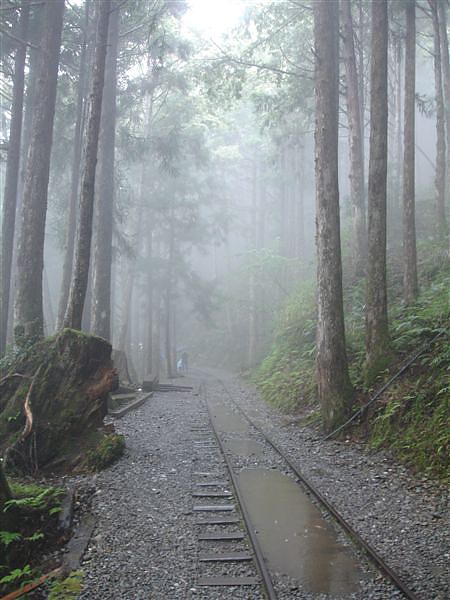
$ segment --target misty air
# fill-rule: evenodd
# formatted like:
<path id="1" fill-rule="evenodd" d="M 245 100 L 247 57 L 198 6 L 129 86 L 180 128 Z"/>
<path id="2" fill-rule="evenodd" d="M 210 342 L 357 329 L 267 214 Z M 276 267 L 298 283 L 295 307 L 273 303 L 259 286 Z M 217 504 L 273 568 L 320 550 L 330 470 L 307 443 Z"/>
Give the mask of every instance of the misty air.
<path id="1" fill-rule="evenodd" d="M 450 365 L 450 0 L 0 0 L 0 600 L 383 600 L 444 600 L 449 597 Z"/>

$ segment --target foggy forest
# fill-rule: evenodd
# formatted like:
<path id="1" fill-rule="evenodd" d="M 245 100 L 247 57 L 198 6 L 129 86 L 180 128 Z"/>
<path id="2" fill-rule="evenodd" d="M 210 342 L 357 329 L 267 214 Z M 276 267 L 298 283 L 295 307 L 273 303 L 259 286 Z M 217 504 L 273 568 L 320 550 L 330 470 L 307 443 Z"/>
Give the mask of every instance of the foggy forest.
<path id="1" fill-rule="evenodd" d="M 443 566 L 448 503 L 450 420 L 450 113 L 449 0 L 0 0 L 0 595 L 5 598 L 161 599 L 333 598 L 445 600 L 449 591 Z M 225 444 L 244 429 L 233 421 L 242 411 L 265 422 L 257 427 L 277 444 L 368 543 L 385 578 L 380 588 L 337 558 L 323 566 L 327 551 L 307 546 L 317 564 L 283 562 L 264 545 L 264 524 L 282 519 L 269 512 L 257 527 L 246 526 L 253 552 L 267 565 L 252 572 L 233 570 L 196 579 L 184 562 L 191 517 L 176 503 L 179 489 L 186 489 L 197 423 L 213 430 L 228 464 L 230 483 L 245 521 L 259 520 L 255 497 L 279 493 L 271 504 L 284 507 L 283 483 L 245 482 L 256 462 L 244 466 Z M 79 556 L 72 561 L 71 536 L 88 518 L 94 519 Z M 162 535 L 145 543 L 140 515 L 153 510 Z M 115 553 L 129 547 L 119 525 L 123 520 L 137 536 L 126 560 Z M 402 518 L 425 524 L 421 541 Z M 147 557 L 151 566 L 138 576 L 131 565 Z M 367 514 L 388 531 L 377 538 Z M 387 572 L 376 556 L 392 566 L 404 588 Z M 289 505 L 288 532 L 298 505 Z M 207 464 L 193 475 L 217 471 Z M 266 531 L 276 548 L 276 532 Z"/>

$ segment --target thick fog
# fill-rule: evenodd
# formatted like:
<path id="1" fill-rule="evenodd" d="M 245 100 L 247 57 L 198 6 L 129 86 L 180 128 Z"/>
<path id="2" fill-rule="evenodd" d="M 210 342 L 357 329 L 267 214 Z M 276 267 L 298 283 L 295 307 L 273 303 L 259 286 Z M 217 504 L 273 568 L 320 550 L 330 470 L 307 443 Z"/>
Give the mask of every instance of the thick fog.
<path id="1" fill-rule="evenodd" d="M 144 2 L 138 15 L 126 5 L 121 16 L 117 70 L 117 107 L 114 175 L 113 252 L 111 296 L 111 339 L 113 346 L 126 352 L 139 380 L 151 370 L 167 369 L 167 352 L 172 353 L 172 370 L 182 349 L 187 349 L 193 363 L 242 369 L 254 366 L 268 353 L 281 312 L 291 294 L 314 283 L 315 273 L 315 201 L 312 24 L 309 10 L 300 10 L 297 23 L 277 32 L 276 43 L 270 40 L 271 20 L 281 16 L 284 7 L 242 2 L 221 6 L 219 13 L 200 2 L 151 15 L 145 12 Z M 77 83 L 80 58 L 79 42 L 83 17 L 81 1 L 67 8 L 58 84 L 46 226 L 43 282 L 45 334 L 55 332 L 66 240 Z M 436 140 L 433 63 L 430 20 L 421 12 L 417 17 L 416 128 L 416 196 L 419 231 L 429 219 L 434 199 Z M 399 248 L 403 94 L 404 60 L 399 65 L 395 51 L 397 30 L 404 31 L 403 16 L 397 12 L 393 15 L 389 51 L 388 241 L 391 248 Z M 350 166 L 344 68 L 340 68 L 339 183 L 344 281 L 351 276 L 351 208 L 349 174 Z M 368 22 L 365 43 L 361 50 L 366 187 L 369 156 L 370 56 Z M 7 144 L 10 115 L 9 95 L 2 94 L 1 119 L 2 145 Z M 91 295 L 89 282 L 82 326 L 90 332 Z M 4 88 L 11 89 L 8 55 L 4 57 Z M 1 176 L 4 183 L 6 154 L 2 146 Z M 11 307 L 7 340 L 12 341 L 12 311 Z M 295 33 L 302 30 L 302 42 L 295 42 Z M 12 285 L 10 307 L 15 301 Z"/>

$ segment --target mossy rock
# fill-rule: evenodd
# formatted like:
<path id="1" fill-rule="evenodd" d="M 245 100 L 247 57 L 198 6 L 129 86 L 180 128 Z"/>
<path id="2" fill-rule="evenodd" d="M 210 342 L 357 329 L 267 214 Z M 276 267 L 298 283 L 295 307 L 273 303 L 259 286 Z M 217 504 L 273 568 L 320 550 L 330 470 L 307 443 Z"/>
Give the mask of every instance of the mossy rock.
<path id="1" fill-rule="evenodd" d="M 61 468 L 73 467 L 77 463 L 82 461 L 85 450 L 95 447 L 103 437 L 101 431 L 107 410 L 108 397 L 117 380 L 111 359 L 111 345 L 103 339 L 66 328 L 56 336 L 39 341 L 17 357 L 9 366 L 7 376 L 0 384 L 0 451 L 8 450 L 8 464 L 23 472 L 35 471 L 57 465 Z M 32 384 L 30 400 L 33 422 L 30 434 L 24 438 L 23 434 L 25 425 L 24 402 Z"/>

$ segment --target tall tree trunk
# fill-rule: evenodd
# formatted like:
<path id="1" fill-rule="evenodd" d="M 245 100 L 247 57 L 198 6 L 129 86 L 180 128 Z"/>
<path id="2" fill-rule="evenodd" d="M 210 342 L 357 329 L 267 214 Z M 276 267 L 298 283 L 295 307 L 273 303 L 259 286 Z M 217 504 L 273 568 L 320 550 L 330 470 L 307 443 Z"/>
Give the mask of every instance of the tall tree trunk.
<path id="1" fill-rule="evenodd" d="M 68 303 L 63 326 L 81 330 L 83 308 L 85 300 L 90 262 L 95 182 L 100 124 L 108 33 L 108 28 L 111 5 L 111 0 L 102 0 L 98 5 L 98 15 L 96 43 L 91 91 L 89 101 L 89 113 L 87 127 L 87 137 L 81 188 L 79 215 L 73 275 L 69 295 Z"/>
<path id="2" fill-rule="evenodd" d="M 140 254 L 141 250 L 142 242 L 143 208 L 143 202 L 139 202 L 136 218 L 136 258 L 133 258 L 131 262 L 124 270 L 126 273 L 125 282 L 122 286 L 123 293 L 121 307 L 121 325 L 118 338 L 118 349 L 126 352 L 131 329 L 129 322 L 131 317 L 133 297 L 134 291 L 137 286 L 135 284 L 136 276 L 137 258 Z M 124 277 L 125 273 L 121 275 Z"/>
<path id="3" fill-rule="evenodd" d="M 266 224 L 267 198 L 265 172 L 263 159 L 259 160 L 259 174 L 257 178 L 259 191 L 258 195 L 257 210 L 257 221 L 256 246 L 259 253 L 265 248 L 266 234 Z M 265 341 L 267 337 L 268 330 L 265 317 L 266 303 L 266 299 L 265 286 L 261 276 L 261 272 L 258 272 L 256 280 L 256 309 L 257 331 L 257 362 L 259 363 L 265 347 Z M 293 221 L 293 232 L 296 236 L 294 239 L 296 243 L 298 240 L 296 228 L 297 218 L 297 206 L 295 206 Z M 297 185 L 295 185 L 297 202 L 299 195 L 299 191 Z M 294 158 L 299 155 L 296 151 Z"/>
<path id="4" fill-rule="evenodd" d="M 450 67 L 449 48 L 447 28 L 447 20 L 448 4 L 442 0 L 438 6 L 438 11 L 440 26 L 440 39 L 442 51 L 442 71 L 445 113 L 446 135 L 447 161 L 446 194 L 448 203 L 450 197 L 450 167 L 449 163 L 450 157 Z"/>
<path id="5" fill-rule="evenodd" d="M 304 143 L 302 143 L 297 147 L 296 176 L 296 184 L 298 191 L 298 198 L 296 218 L 297 240 L 297 250 L 296 257 L 305 262 L 306 254 L 305 229 L 305 194 L 304 190 L 305 182 L 305 152 Z"/>
<path id="6" fill-rule="evenodd" d="M 131 268 L 127 272 L 122 289 L 123 291 L 121 310 L 121 324 L 118 337 L 117 346 L 118 349 L 126 353 L 128 343 L 129 331 L 129 324 L 133 294 L 135 271 Z"/>
<path id="7" fill-rule="evenodd" d="M 166 373 L 168 378 L 172 378 L 173 376 L 172 356 L 171 343 L 171 305 L 169 295 L 169 289 L 167 289 L 164 298 L 164 315 L 165 319 L 164 323 L 165 329 L 164 328 L 165 338 L 165 349 L 166 369 Z"/>
<path id="8" fill-rule="evenodd" d="M 446 162 L 445 119 L 442 76 L 442 64 L 440 34 L 437 0 L 429 0 L 432 15 L 433 27 L 434 49 L 434 64 L 436 107 L 436 168 L 435 177 L 436 199 L 436 221 L 439 235 L 446 235 L 448 231 L 445 206 L 445 180 Z"/>
<path id="9" fill-rule="evenodd" d="M 53 308 L 52 298 L 47 270 L 44 265 L 43 274 L 43 288 L 44 310 L 44 335 L 51 335 L 51 333 L 55 327 L 55 316 Z"/>
<path id="10" fill-rule="evenodd" d="M 418 292 L 415 211 L 415 77 L 416 43 L 415 3 L 411 1 L 406 4 L 405 76 L 404 123 L 404 138 L 403 185 L 403 241 L 404 263 L 403 283 L 404 289 L 404 300 L 407 305 L 414 302 Z"/>
<path id="11" fill-rule="evenodd" d="M 93 295 L 92 314 L 93 318 L 92 329 L 93 333 L 108 340 L 111 338 L 111 280 L 112 246 L 114 192 L 114 174 L 116 107 L 117 79 L 117 62 L 120 14 L 118 4 L 113 2 L 108 35 L 108 47 L 106 61 L 105 79 L 101 119 L 98 194 L 96 208 L 96 226 L 93 267 Z"/>
<path id="12" fill-rule="evenodd" d="M 369 383 L 385 365 L 388 358 L 389 339 L 387 305 L 386 260 L 386 197 L 387 175 L 387 131 L 388 123 L 387 78 L 388 18 L 386 0 L 374 0 L 372 3 L 371 84 L 370 113 L 370 140 L 368 218 L 368 270 L 366 316 L 366 378 Z"/>
<path id="13" fill-rule="evenodd" d="M 396 167 L 395 172 L 393 200 L 393 205 L 400 214 L 401 196 L 401 173 L 403 161 L 402 136 L 402 116 L 405 111 L 402 111 L 403 105 L 402 73 L 403 55 L 403 40 L 399 35 L 395 42 L 395 62 L 396 72 L 395 79 L 396 83 L 395 92 L 396 104 L 395 109 L 395 163 Z"/>
<path id="14" fill-rule="evenodd" d="M 22 128 L 20 176 L 19 177 L 17 197 L 18 209 L 21 209 L 27 163 L 27 159 L 31 138 L 34 109 L 41 54 L 41 48 L 44 29 L 45 11 L 45 6 L 38 5 L 33 7 L 33 10 L 30 15 L 29 31 L 28 38 L 33 45 L 28 51 L 29 57 L 29 71 L 26 82 L 23 124 Z"/>
<path id="15" fill-rule="evenodd" d="M 144 371 L 144 376 L 153 372 L 153 247 L 152 215 L 149 209 L 148 218 L 147 237 L 147 263 L 146 267 L 147 273 L 147 283 L 146 287 L 147 291 L 146 295 L 147 297 L 146 311 L 147 325 L 146 332 L 147 330 L 145 349 L 146 347 L 146 353 Z"/>
<path id="16" fill-rule="evenodd" d="M 67 223 L 66 243 L 64 253 L 64 257 L 61 286 L 58 309 L 57 329 L 62 328 L 65 312 L 66 312 L 73 266 L 73 258 L 76 228 L 78 195 L 79 191 L 80 170 L 80 166 L 82 154 L 82 141 L 84 124 L 83 119 L 85 101 L 87 84 L 87 40 L 89 24 L 90 1 L 86 0 L 85 5 L 84 27 L 82 37 L 76 109 L 76 117 L 73 146 L 73 154 L 71 170 L 71 182 L 69 204 L 69 211 Z"/>
<path id="17" fill-rule="evenodd" d="M 30 12 L 30 20 L 28 30 L 28 39 L 33 45 L 28 50 L 29 60 L 28 74 L 26 78 L 26 86 L 22 129 L 20 157 L 20 169 L 17 194 L 16 219 L 14 236 L 17 241 L 14 245 L 12 260 L 7 337 L 7 343 L 13 343 L 13 330 L 15 295 L 16 290 L 18 242 L 20 238 L 20 231 L 23 195 L 28 153 L 31 139 L 32 125 L 41 51 L 44 27 L 45 5 L 38 4 Z"/>
<path id="18" fill-rule="evenodd" d="M 172 317 L 171 322 L 172 322 L 171 333 L 171 348 L 172 352 L 171 357 L 172 355 L 173 376 L 176 377 L 177 373 L 177 306 L 175 301 L 172 301 L 171 306 L 171 313 Z"/>
<path id="19" fill-rule="evenodd" d="M 8 321 L 10 289 L 15 228 L 21 140 L 24 91 L 24 73 L 26 53 L 26 44 L 18 44 L 15 55 L 10 128 L 3 203 L 0 272 L 0 358 L 4 354 L 6 347 L 6 341 Z M 23 40 L 27 40 L 29 17 L 29 7 L 28 0 L 23 0 L 20 13 L 19 28 L 19 37 Z"/>
<path id="20" fill-rule="evenodd" d="M 350 180 L 352 215 L 352 254 L 354 271 L 356 276 L 362 276 L 365 272 L 367 257 L 367 241 L 366 226 L 364 180 L 363 138 L 361 128 L 361 111 L 359 93 L 359 86 L 355 54 L 353 21 L 351 11 L 351 0 L 342 0 L 341 4 L 343 45 L 343 53 L 346 81 L 346 96 L 349 132 L 350 170 Z"/>
<path id="21" fill-rule="evenodd" d="M 159 377 L 161 369 L 161 284 L 155 286 L 155 293 L 152 307 L 153 309 L 153 320 L 155 325 L 153 338 L 152 343 L 153 348 L 152 353 L 153 358 L 152 363 L 153 372 Z M 154 251 L 155 259 L 159 262 L 161 251 L 161 246 L 160 235 L 157 231 L 155 234 L 155 246 Z"/>
<path id="22" fill-rule="evenodd" d="M 351 406 L 353 392 L 348 373 L 346 351 L 343 306 L 338 175 L 338 124 L 339 32 L 338 3 L 325 0 L 317 0 L 314 4 L 315 65 L 315 96 L 316 114 L 315 137 L 316 207 L 318 267 L 317 271 L 318 283 L 317 375 L 318 390 L 325 430 L 329 431 L 341 421 Z"/>
<path id="23" fill-rule="evenodd" d="M 289 230 L 288 209 L 289 205 L 288 180 L 288 171 L 287 167 L 288 163 L 288 149 L 286 144 L 282 141 L 280 156 L 280 171 L 281 183 L 280 187 L 281 203 L 280 230 L 280 254 L 284 257 L 288 257 L 289 247 Z"/>
<path id="24" fill-rule="evenodd" d="M 172 356 L 172 345 L 171 343 L 173 338 L 172 331 L 172 318 L 173 286 L 173 273 L 174 259 L 175 243 L 174 220 L 174 211 L 171 207 L 169 230 L 168 251 L 168 265 L 166 277 L 166 287 L 164 303 L 165 307 L 165 344 L 166 360 L 167 376 L 171 379 L 174 375 L 176 365 L 173 365 Z"/>
<path id="25" fill-rule="evenodd" d="M 252 368 L 256 366 L 258 347 L 257 349 L 258 333 L 257 306 L 255 259 L 255 252 L 257 248 L 257 198 L 258 194 L 257 183 L 257 166 L 256 159 L 254 156 L 252 167 L 252 200 L 251 211 L 250 238 L 249 268 L 248 289 L 249 294 L 248 313 L 249 332 L 248 345 L 248 367 Z"/>
<path id="26" fill-rule="evenodd" d="M 17 257 L 17 290 L 15 306 L 16 339 L 19 340 L 22 336 L 31 337 L 43 335 L 42 274 L 49 174 L 56 96 L 58 70 L 64 10 L 64 0 L 48 0 L 45 5 L 46 26 L 42 44 L 42 48 L 36 92 L 32 130 L 24 187 L 20 239 Z"/>
<path id="27" fill-rule="evenodd" d="M 361 150 L 362 154 L 362 161 L 364 173 L 365 173 L 365 158 L 366 154 L 365 149 L 365 106 L 366 102 L 365 93 L 364 58 L 364 54 L 366 31 L 366 27 L 364 21 L 364 7 L 362 2 L 359 3 L 358 18 L 358 26 L 359 40 L 357 56 L 358 60 L 358 70 L 357 68 L 358 78 L 359 101 L 360 109 L 360 124 L 362 144 Z M 364 197 L 366 197 L 366 189 L 364 189 Z"/>

